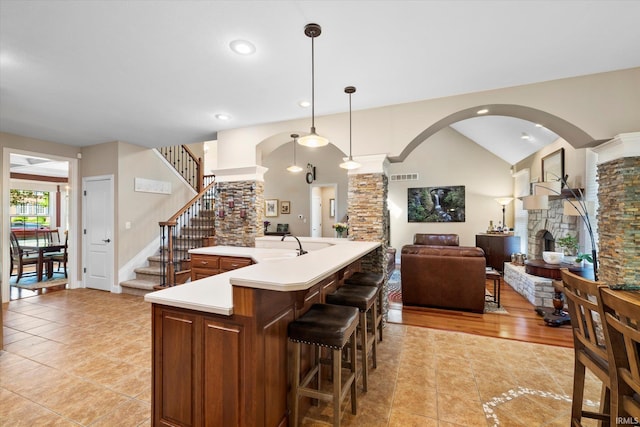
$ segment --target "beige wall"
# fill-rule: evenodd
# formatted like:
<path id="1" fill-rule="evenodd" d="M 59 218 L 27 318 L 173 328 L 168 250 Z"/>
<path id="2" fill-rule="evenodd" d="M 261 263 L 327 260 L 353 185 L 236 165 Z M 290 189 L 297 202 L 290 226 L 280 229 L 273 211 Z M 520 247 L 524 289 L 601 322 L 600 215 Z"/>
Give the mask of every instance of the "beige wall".
<path id="1" fill-rule="evenodd" d="M 617 71 L 482 92 L 363 110 L 353 112 L 353 156 L 386 153 L 391 157 L 399 156 L 407 145 L 422 132 L 438 121 L 462 110 L 489 104 L 512 104 L 524 106 L 554 115 L 580 128 L 595 140 L 609 139 L 618 134 L 637 130 L 640 117 L 640 67 L 627 70 Z M 218 162 L 221 167 L 240 167 L 262 164 L 258 154 L 266 158 L 268 152 L 256 151 L 255 147 L 275 135 L 281 135 L 280 144 L 289 141 L 288 135 L 293 132 L 303 134 L 309 131 L 311 117 L 307 119 L 281 122 L 218 132 Z M 327 137 L 343 152 L 347 153 L 349 148 L 348 129 L 348 113 L 316 117 L 317 132 Z"/>
<path id="2" fill-rule="evenodd" d="M 169 170 L 163 161 L 154 151 L 147 148 L 126 143 L 118 142 L 118 168 L 117 197 L 118 203 L 115 228 L 117 231 L 118 241 L 117 267 L 120 268 L 152 241 L 159 236 L 160 232 L 158 222 L 167 220 L 195 196 L 195 192 L 175 174 Z M 159 194 L 134 191 L 134 181 L 135 177 L 167 182 L 171 183 L 171 194 Z M 132 225 L 130 229 L 125 228 L 128 221 Z"/>
<path id="3" fill-rule="evenodd" d="M 412 243 L 414 233 L 453 233 L 459 235 L 461 246 L 475 246 L 475 234 L 486 231 L 490 219 L 496 224 L 502 220 L 502 207 L 493 199 L 513 195 L 513 181 L 511 177 L 509 164 L 470 140 L 450 128 L 446 128 L 431 137 L 428 144 L 421 144 L 404 162 L 390 164 L 389 174 L 419 173 L 419 181 L 389 181 L 390 237 L 390 246 L 400 249 L 403 245 Z M 407 190 L 410 188 L 465 185 L 465 201 L 466 221 L 454 223 L 409 223 L 407 219 Z M 513 226 L 513 202 L 506 209 L 506 224 Z"/>
<path id="4" fill-rule="evenodd" d="M 265 199 L 271 199 L 286 200 L 291 202 L 291 214 L 267 218 L 272 224 L 271 229 L 275 230 L 275 223 L 289 223 L 290 231 L 294 234 L 300 236 L 310 236 L 310 213 L 311 187 L 305 180 L 308 162 L 316 166 L 316 180 L 312 185 L 337 185 L 338 210 L 334 219 L 326 219 L 332 223 L 328 224 L 323 221 L 323 234 L 325 234 L 327 224 L 330 228 L 333 223 L 346 215 L 347 207 L 347 190 L 348 183 L 346 170 L 339 167 L 345 154 L 331 144 L 325 147 L 313 149 L 298 145 L 296 149 L 297 165 L 303 168 L 302 172 L 295 174 L 289 172 L 285 169 L 293 163 L 293 141 L 279 147 L 263 160 L 263 165 L 269 169 L 264 175 L 265 183 Z M 323 212 L 328 212 L 328 201 L 323 207 Z M 303 215 L 306 221 L 298 219 L 298 215 Z"/>
<path id="5" fill-rule="evenodd" d="M 573 188 L 584 188 L 585 184 L 586 152 L 587 149 L 576 149 L 564 140 L 560 139 L 519 162 L 515 165 L 514 172 L 520 171 L 529 168 L 530 170 L 530 178 L 533 182 L 537 179 L 542 180 L 542 158 L 564 147 L 564 165 L 565 175 L 569 175 L 568 180 L 568 184 Z"/>

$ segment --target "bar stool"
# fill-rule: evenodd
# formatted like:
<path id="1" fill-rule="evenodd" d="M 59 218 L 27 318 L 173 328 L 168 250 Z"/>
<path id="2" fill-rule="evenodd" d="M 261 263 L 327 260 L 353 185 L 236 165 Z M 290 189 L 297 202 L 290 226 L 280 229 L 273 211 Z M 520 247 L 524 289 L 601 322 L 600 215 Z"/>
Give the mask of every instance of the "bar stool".
<path id="1" fill-rule="evenodd" d="M 378 296 L 376 317 L 375 319 L 379 336 L 378 338 L 380 342 L 383 340 L 383 327 L 382 323 L 384 306 L 383 302 L 384 296 L 382 291 L 382 287 L 384 282 L 384 276 L 382 273 L 366 272 L 356 272 L 345 280 L 343 284 L 348 285 L 373 286 L 378 288 Z"/>
<path id="2" fill-rule="evenodd" d="M 378 289 L 374 287 L 357 285 L 343 285 L 331 294 L 326 295 L 326 303 L 332 304 L 355 307 L 359 309 L 359 316 L 361 343 L 362 373 L 364 391 L 368 390 L 368 356 L 372 355 L 373 368 L 377 367 L 377 342 L 376 321 L 371 322 L 373 337 L 370 341 L 368 336 L 367 317 L 368 313 L 372 313 L 372 319 L 375 319 L 375 315 L 377 308 L 377 297 Z"/>
<path id="3" fill-rule="evenodd" d="M 299 410 L 299 398 L 303 396 L 333 402 L 334 420 L 334 426 L 340 426 L 341 404 L 350 389 L 351 393 L 351 408 L 353 415 L 357 413 L 356 360 L 356 353 L 357 349 L 356 334 L 358 323 L 358 308 L 326 304 L 314 304 L 307 312 L 288 325 L 288 338 L 294 344 L 293 353 L 293 376 L 291 392 L 293 426 L 298 426 Z M 332 371 L 333 387 L 332 392 L 320 392 L 321 365 L 320 356 L 320 347 L 326 347 L 332 349 Z M 301 381 L 301 343 L 312 345 L 316 347 L 316 357 L 315 364 Z M 350 373 L 345 379 L 344 385 L 342 385 L 342 350 L 349 341 L 351 352 L 350 360 L 345 363 L 350 369 Z M 311 388 L 307 385 L 317 376 L 318 389 Z"/>

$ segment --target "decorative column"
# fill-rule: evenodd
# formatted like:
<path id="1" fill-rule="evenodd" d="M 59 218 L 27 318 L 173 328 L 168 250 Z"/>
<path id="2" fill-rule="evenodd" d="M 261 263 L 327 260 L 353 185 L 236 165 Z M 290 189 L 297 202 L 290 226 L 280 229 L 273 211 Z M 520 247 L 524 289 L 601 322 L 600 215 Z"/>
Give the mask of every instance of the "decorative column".
<path id="1" fill-rule="evenodd" d="M 227 169 L 212 171 L 216 176 L 215 215 L 216 245 L 255 247 L 255 238 L 264 235 L 263 221 L 264 217 L 264 174 L 268 169 L 261 166 Z"/>
<path id="2" fill-rule="evenodd" d="M 389 245 L 389 213 L 387 204 L 388 192 L 388 167 L 389 163 L 386 155 L 373 155 L 359 157 L 354 160 L 362 164 L 361 168 L 349 171 L 348 189 L 348 207 L 347 212 L 349 220 L 349 235 L 353 240 L 381 242 L 380 247 L 362 259 L 362 267 L 364 271 L 383 273 L 385 280 L 383 287 L 384 302 L 383 313 L 386 320 L 388 309 L 387 267 L 387 249 Z"/>
<path id="3" fill-rule="evenodd" d="M 621 134 L 592 150 L 598 155 L 598 199 L 599 205 L 598 216 L 599 249 L 598 253 L 599 263 L 599 280 L 605 284 L 638 284 L 640 280 L 640 132 Z"/>

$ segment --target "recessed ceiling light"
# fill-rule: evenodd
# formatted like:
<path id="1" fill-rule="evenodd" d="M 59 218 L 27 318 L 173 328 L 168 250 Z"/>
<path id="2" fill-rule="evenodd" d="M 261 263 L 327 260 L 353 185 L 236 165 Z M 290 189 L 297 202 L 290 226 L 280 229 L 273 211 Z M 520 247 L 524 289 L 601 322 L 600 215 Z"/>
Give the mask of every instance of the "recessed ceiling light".
<path id="1" fill-rule="evenodd" d="M 490 111 L 487 109 L 480 109 L 482 110 L 478 110 L 477 113 L 479 115 L 486 114 Z"/>
<path id="2" fill-rule="evenodd" d="M 238 54 L 243 55 L 250 55 L 254 53 L 256 49 L 254 45 L 250 42 L 245 40 L 234 40 L 229 45 L 232 51 Z"/>
<path id="3" fill-rule="evenodd" d="M 536 123 L 535 126 L 537 128 L 542 128 L 543 126 L 542 124 Z"/>
<path id="4" fill-rule="evenodd" d="M 521 139 L 526 140 L 530 140 L 531 138 L 528 134 L 523 132 L 521 135 Z"/>
<path id="5" fill-rule="evenodd" d="M 216 114 L 215 117 L 216 118 L 220 120 L 226 121 L 231 119 L 231 116 L 227 114 L 223 113 L 218 113 L 220 114 Z"/>
<path id="6" fill-rule="evenodd" d="M 297 104 L 302 108 L 307 108 L 311 106 L 311 103 L 309 101 L 304 100 L 302 101 L 301 101 Z"/>

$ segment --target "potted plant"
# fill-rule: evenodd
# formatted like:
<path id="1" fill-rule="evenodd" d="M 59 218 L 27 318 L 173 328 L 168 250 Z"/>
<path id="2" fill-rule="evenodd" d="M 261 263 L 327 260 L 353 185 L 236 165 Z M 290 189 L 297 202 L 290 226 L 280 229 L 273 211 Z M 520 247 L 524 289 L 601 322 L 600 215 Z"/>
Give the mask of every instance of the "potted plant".
<path id="1" fill-rule="evenodd" d="M 590 263 L 594 263 L 593 262 L 592 254 L 588 253 L 579 253 L 576 257 L 575 262 L 577 264 L 582 265 L 584 261 L 586 261 Z"/>
<path id="2" fill-rule="evenodd" d="M 337 237 L 342 237 L 344 232 L 348 230 L 348 224 L 346 223 L 336 223 L 331 226 L 335 229 L 337 233 Z"/>
<path id="3" fill-rule="evenodd" d="M 565 260 L 574 262 L 573 261 L 577 262 L 576 256 L 578 252 L 578 241 L 577 237 L 571 235 L 567 235 L 563 237 L 556 240 L 556 244 L 560 247 L 564 249 Z M 580 264 L 583 262 L 580 260 Z"/>

